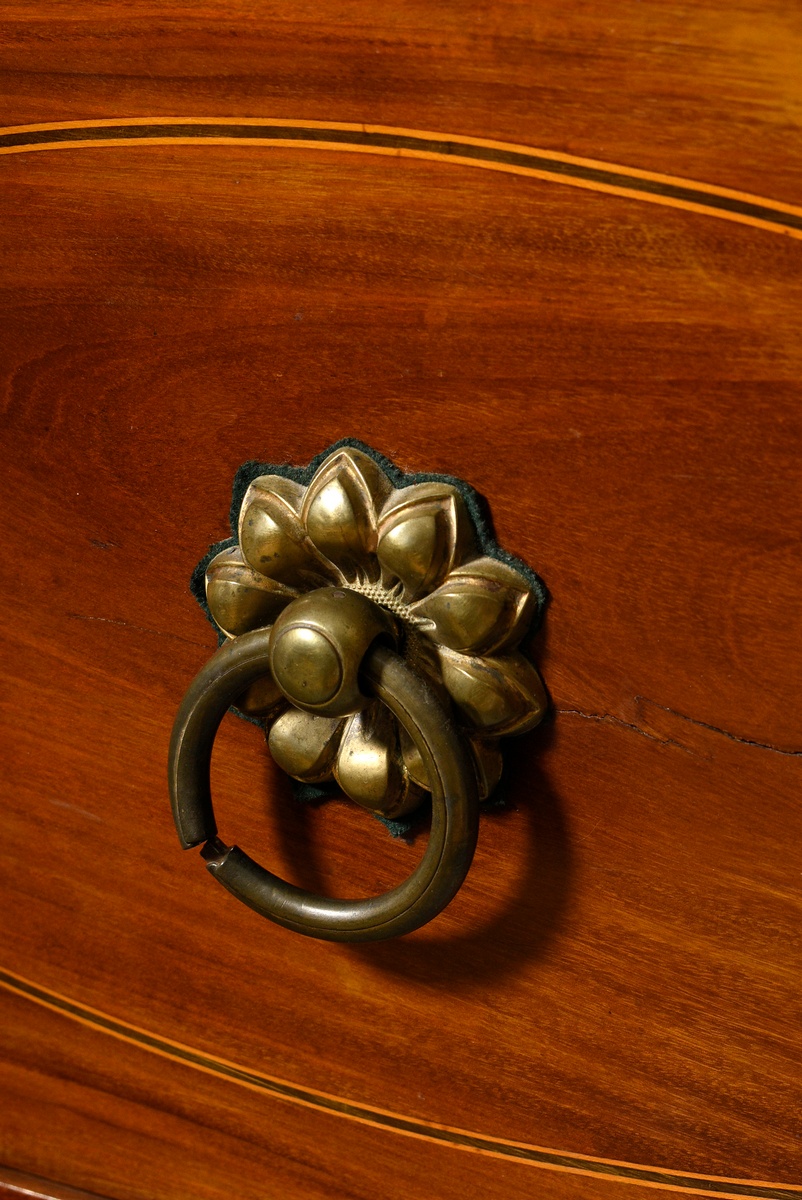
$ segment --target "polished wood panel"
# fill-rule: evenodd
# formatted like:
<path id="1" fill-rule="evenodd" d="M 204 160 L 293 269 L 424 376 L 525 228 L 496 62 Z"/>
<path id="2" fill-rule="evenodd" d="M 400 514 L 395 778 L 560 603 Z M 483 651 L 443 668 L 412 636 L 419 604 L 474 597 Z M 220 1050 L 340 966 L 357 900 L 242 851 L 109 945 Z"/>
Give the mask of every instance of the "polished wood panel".
<path id="1" fill-rule="evenodd" d="M 335 1194 L 406 1196 L 418 1188 L 424 1175 L 438 1182 L 438 1194 L 448 1198 L 478 1189 L 518 1197 L 531 1196 L 533 1187 L 548 1199 L 576 1192 L 602 1200 L 613 1200 L 623 1184 L 632 1200 L 655 1191 L 666 1197 L 712 1195 L 725 1200 L 754 1197 L 788 1200 L 801 1192 L 760 1181 L 681 1175 L 626 1163 L 590 1159 L 532 1148 L 500 1143 L 494 1147 L 468 1134 L 447 1137 L 448 1131 L 430 1127 L 428 1136 L 405 1121 L 388 1137 L 388 1126 L 377 1119 L 347 1117 L 345 1101 L 340 1112 L 309 1103 L 253 1103 L 254 1084 L 228 1077 L 246 1088 L 209 1088 L 209 1071 L 175 1070 L 179 1059 L 173 1052 L 147 1064 L 131 1052 L 136 1039 L 125 1037 L 112 1054 L 79 1026 L 46 1015 L 31 1039 L 28 1014 L 21 1014 L 26 1044 L 24 1065 L 13 1048 L 18 1015 L 6 996 L 2 1001 L 10 1067 L 5 1073 L 20 1140 L 39 1167 L 78 1173 L 80 1178 L 117 1196 L 184 1195 L 217 1196 L 222 1177 L 243 1196 L 258 1196 L 276 1179 L 293 1195 L 320 1197 Z M 159 1090 L 159 1106 L 136 1104 L 143 1068 Z M 62 1200 L 62 1187 L 41 1182 L 32 1194 Z M 4 1179 L 19 1188 L 17 1174 L 0 1167 L 0 1196 Z M 107 1129 L 103 1155 L 95 1148 L 99 1123 Z M 63 1144 L 67 1139 L 73 1148 L 72 1161 L 65 1162 Z M 54 1063 L 60 1064 L 63 1082 L 53 1083 Z M 82 1196 L 66 1188 L 63 1200 L 82 1200 Z M 198 1067 L 197 1056 L 185 1059 L 180 1067 Z M 49 1134 L 43 1144 L 40 1130 L 47 1119 Z M 204 1129 L 202 1140 L 186 1124 Z M 89 1024 L 97 1030 L 100 1013 Z M 114 1095 L 105 1094 L 111 1078 Z"/>
<path id="2" fill-rule="evenodd" d="M 109 1197 L 261 1195 L 276 1179 L 287 1197 L 416 1195 L 424 1178 L 438 1196 L 635 1196 L 656 1171 L 664 1191 L 693 1195 L 696 1175 L 734 1180 L 726 1194 L 784 1195 L 800 1184 L 800 769 L 800 255 L 798 240 L 707 215 L 474 167 L 323 149 L 200 144 L 115 146 L 7 155 L 0 161 L 4 331 L 0 343 L 5 495 L 4 729 L 3 970 L 76 1002 L 78 1017 L 3 987 L 6 1112 L 0 1120 L 0 1162 Z M 554 720 L 512 746 L 508 808 L 484 817 L 477 860 L 464 891 L 436 924 L 394 945 L 357 947 L 310 944 L 240 909 L 175 842 L 163 780 L 170 724 L 181 693 L 215 642 L 186 585 L 206 544 L 224 536 L 232 475 L 245 458 L 303 462 L 343 435 L 360 436 L 407 468 L 457 473 L 491 499 L 500 542 L 541 570 L 553 598 L 534 650 L 553 695 Z M 514 140 L 799 201 L 779 107 L 798 85 L 782 73 L 794 35 L 783 8 L 742 9 L 740 26 L 706 4 L 680 25 L 673 5 L 644 10 L 682 41 L 684 57 L 660 31 L 660 89 L 633 9 L 613 41 L 598 41 L 606 16 L 597 4 L 556 21 L 523 5 L 490 8 L 470 40 L 446 7 L 354 17 L 306 18 L 253 18 L 232 34 L 218 9 L 182 8 L 156 26 L 145 6 L 83 6 L 81 23 L 45 6 L 16 14 L 8 120 L 199 112 L 227 116 L 275 107 L 246 86 L 247 71 L 284 64 L 282 107 L 291 117 L 350 120 L 371 99 L 370 120 Z M 408 874 L 426 831 L 406 845 L 345 804 L 297 808 L 253 729 L 231 719 L 215 755 L 220 830 L 300 884 L 345 895 L 373 892 Z M 90 1009 L 195 1051 L 342 1101 L 343 1111 L 320 1111 L 257 1092 L 78 1019 Z M 348 1116 L 348 1105 L 546 1151 L 554 1161 L 525 1164 L 416 1138 Z M 550 107 L 533 139 L 519 80 L 554 99 L 573 81 L 575 104 Z M 692 41 L 707 45 L 705 111 L 679 99 L 700 65 Z M 605 1177 L 558 1169 L 560 1158 L 608 1161 Z M 228 75 L 224 38 L 241 39 L 242 76 Z M 603 60 L 610 88 L 594 109 L 587 100 Z M 69 97 L 55 85 L 60 60 L 75 74 Z M 420 72 L 433 82 L 428 104 L 410 86 Z M 667 154 L 666 112 L 679 113 Z"/>
<path id="3" fill-rule="evenodd" d="M 77 0 L 67 8 L 58 0 L 38 0 L 35 7 L 18 1 L 3 5 L 0 45 L 4 123 L 152 115 L 277 117 L 367 122 L 512 140 L 681 175 L 797 203 L 802 193 L 802 171 L 798 151 L 802 106 L 802 29 L 797 8 L 783 0 L 708 0 L 690 5 L 677 0 L 598 0 L 559 6 L 510 0 L 406 0 L 375 0 L 368 10 L 360 0 L 290 0 L 279 7 L 253 4 L 250 0 L 191 0 L 166 6 L 157 0 Z"/>
<path id="4" fill-rule="evenodd" d="M 97 1194 L 75 1189 L 67 1185 L 0 1166 L 0 1200 L 53 1200 L 97 1200 Z"/>

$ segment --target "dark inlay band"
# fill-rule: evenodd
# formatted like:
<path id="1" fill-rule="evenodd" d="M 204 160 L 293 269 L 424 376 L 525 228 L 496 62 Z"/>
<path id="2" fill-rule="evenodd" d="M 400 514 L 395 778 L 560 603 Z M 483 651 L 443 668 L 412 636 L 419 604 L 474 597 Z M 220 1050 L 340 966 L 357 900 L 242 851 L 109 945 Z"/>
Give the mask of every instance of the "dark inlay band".
<path id="1" fill-rule="evenodd" d="M 608 189 L 621 189 L 681 205 L 691 205 L 711 212 L 764 223 L 781 231 L 802 231 L 802 213 L 785 210 L 786 206 L 774 206 L 771 201 L 724 194 L 691 182 L 674 181 L 613 167 L 554 157 L 523 147 L 514 148 L 468 140 L 416 135 L 410 132 L 367 128 L 340 128 L 317 125 L 224 123 L 189 122 L 101 124 L 67 128 L 31 129 L 0 133 L 0 150 L 74 143 L 167 139 L 200 141 L 209 139 L 282 141 L 288 143 L 313 141 L 323 146 L 346 147 L 424 154 L 542 172 L 557 181 L 576 181 Z"/>

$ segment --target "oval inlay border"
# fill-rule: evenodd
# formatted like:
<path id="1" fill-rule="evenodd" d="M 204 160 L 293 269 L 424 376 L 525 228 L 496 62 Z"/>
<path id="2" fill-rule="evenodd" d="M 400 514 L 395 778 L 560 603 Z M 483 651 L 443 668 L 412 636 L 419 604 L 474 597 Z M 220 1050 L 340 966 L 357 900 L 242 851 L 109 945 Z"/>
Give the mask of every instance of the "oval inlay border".
<path id="1" fill-rule="evenodd" d="M 0 154 L 75 148 L 156 145 L 230 144 L 355 152 L 430 160 L 494 170 L 686 210 L 802 239 L 802 208 L 751 194 L 662 174 L 511 143 L 376 125 L 246 118 L 179 118 L 157 117 L 60 122 L 0 128 Z M 412 1118 L 299 1086 L 188 1047 L 81 1004 L 8 971 L 0 970 L 0 986 L 63 1016 L 171 1060 L 276 1098 L 412 1138 L 545 1169 L 663 1189 L 679 1189 L 690 1195 L 713 1196 L 726 1200 L 749 1197 L 765 1200 L 802 1199 L 802 1188 L 793 1185 L 684 1173 L 512 1142 Z"/>
<path id="2" fill-rule="evenodd" d="M 82 1004 L 6 970 L 0 969 L 0 986 L 69 1019 L 173 1061 L 239 1085 L 306 1108 L 352 1120 L 363 1125 L 436 1144 L 549 1170 L 662 1189 L 679 1189 L 689 1195 L 709 1196 L 724 1200 L 741 1200 L 744 1196 L 761 1200 L 789 1200 L 802 1197 L 802 1188 L 792 1185 L 694 1174 L 583 1155 L 504 1140 L 395 1113 L 294 1084 L 217 1057 L 156 1034 Z"/>
<path id="3" fill-rule="evenodd" d="M 0 154 L 59 149 L 134 145 L 238 144 L 336 150 L 433 160 L 506 172 L 701 213 L 802 239 L 802 208 L 752 194 L 662 174 L 506 142 L 378 125 L 257 118 L 177 118 L 159 117 L 60 122 L 0 128 Z"/>

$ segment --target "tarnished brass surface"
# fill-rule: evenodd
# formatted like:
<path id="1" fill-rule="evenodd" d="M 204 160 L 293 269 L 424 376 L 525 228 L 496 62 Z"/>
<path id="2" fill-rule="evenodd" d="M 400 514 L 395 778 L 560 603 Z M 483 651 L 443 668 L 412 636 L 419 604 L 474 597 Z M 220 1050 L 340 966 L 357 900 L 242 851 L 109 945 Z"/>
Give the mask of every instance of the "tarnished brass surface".
<path id="1" fill-rule="evenodd" d="M 470 864 L 477 836 L 478 801 L 490 795 L 501 774 L 500 738 L 533 727 L 545 713 L 546 695 L 536 669 L 518 649 L 537 607 L 531 574 L 485 552 L 460 486 L 438 478 L 397 487 L 375 459 L 352 445 L 331 452 L 306 486 L 280 475 L 262 475 L 251 482 L 240 505 L 238 543 L 216 555 L 205 569 L 208 610 L 228 639 L 192 683 L 177 716 L 170 752 L 170 786 L 175 822 L 184 847 L 202 844 L 208 869 L 238 898 L 272 920 L 315 937 L 337 940 L 374 940 L 408 932 L 431 919 L 454 896 Z M 417 809 L 428 790 L 433 798 L 432 834 L 422 862 L 404 885 L 366 901 L 337 901 L 311 895 L 280 880 L 218 838 L 208 781 L 212 744 L 224 712 L 235 702 L 241 710 L 264 721 L 270 750 L 278 764 L 296 779 L 313 784 L 334 782 L 359 805 L 390 819 Z"/>

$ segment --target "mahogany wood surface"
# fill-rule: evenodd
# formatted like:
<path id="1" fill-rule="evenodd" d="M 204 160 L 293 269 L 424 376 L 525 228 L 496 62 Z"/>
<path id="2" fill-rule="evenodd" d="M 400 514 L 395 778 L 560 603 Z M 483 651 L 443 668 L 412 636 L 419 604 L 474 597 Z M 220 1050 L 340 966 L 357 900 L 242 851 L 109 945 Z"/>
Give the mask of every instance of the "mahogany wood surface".
<path id="1" fill-rule="evenodd" d="M 102 145 L 0 154 L 5 595 L 3 615 L 3 774 L 0 1163 L 49 1181 L 114 1198 L 484 1196 L 801 1195 L 800 816 L 800 239 L 716 215 L 468 165 L 325 148 L 203 143 Z M 216 643 L 186 584 L 206 545 L 224 536 L 233 473 L 245 459 L 303 463 L 341 436 L 360 437 L 407 469 L 459 474 L 490 499 L 499 542 L 540 570 L 552 599 L 534 650 L 554 702 L 549 723 L 510 746 L 508 807 L 483 817 L 476 862 L 460 895 L 436 923 L 401 941 L 358 947 L 310 942 L 261 920 L 222 891 L 174 837 L 165 790 L 166 747 L 177 702 Z M 4 125 L 168 116 L 370 122 L 525 145 L 799 204 L 800 74 L 789 69 L 802 32 L 789 5 L 373 5 L 157 5 L 115 3 L 5 7 Z M 377 892 L 410 872 L 426 833 L 404 843 L 346 803 L 298 807 L 256 730 L 230 718 L 217 742 L 214 782 L 221 833 L 299 885 L 344 896 Z"/>
<path id="2" fill-rule="evenodd" d="M 248 0 L 70 0 L 38 0 L 35 5 L 9 0 L 1 7 L 0 64 L 3 68 L 4 124 L 120 116 L 263 116 L 367 122 L 519 141 L 706 181 L 800 203 L 799 131 L 802 120 L 802 17 L 798 6 L 785 0 L 647 0 L 568 0 L 560 4 L 512 0 L 383 0 L 287 0 L 282 4 Z"/>
<path id="3" fill-rule="evenodd" d="M 0 1199 L 5 1200 L 65 1200 L 93 1200 L 96 1194 L 72 1188 L 66 1185 L 0 1166 Z"/>

